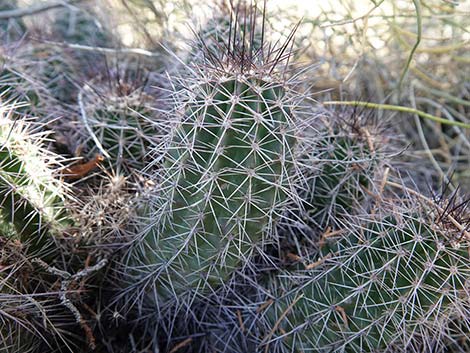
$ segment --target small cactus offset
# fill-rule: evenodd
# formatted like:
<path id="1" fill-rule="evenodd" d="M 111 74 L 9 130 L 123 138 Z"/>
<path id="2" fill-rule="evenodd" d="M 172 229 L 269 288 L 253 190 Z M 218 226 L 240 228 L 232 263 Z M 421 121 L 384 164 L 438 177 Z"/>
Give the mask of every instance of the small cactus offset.
<path id="1" fill-rule="evenodd" d="M 75 7 L 65 8 L 58 9 L 55 13 L 55 20 L 52 27 L 52 31 L 54 36 L 63 41 L 75 44 L 91 45 L 100 47 L 109 45 L 109 41 L 111 40 L 111 34 L 104 29 L 102 25 L 95 16 L 95 15 L 85 9 Z"/>
<path id="2" fill-rule="evenodd" d="M 394 148 L 391 139 L 383 123 L 378 124 L 372 115 L 352 109 L 324 111 L 322 118 L 324 125 L 318 130 L 312 132 L 315 143 L 307 152 L 301 163 L 307 167 L 304 174 L 309 176 L 300 186 L 300 193 L 304 203 L 304 219 L 314 228 L 321 232 L 326 232 L 329 227 L 334 231 L 337 227 L 337 223 L 341 223 L 341 218 L 355 212 L 360 212 L 367 206 L 365 202 L 369 195 L 376 193 L 374 180 L 379 178 L 389 169 L 390 157 Z"/>
<path id="3" fill-rule="evenodd" d="M 344 233 L 343 220 L 354 214 L 361 214 L 367 211 L 374 202 L 374 195 L 381 193 L 382 185 L 379 181 L 385 177 L 393 167 L 392 151 L 396 150 L 395 142 L 385 124 L 375 121 L 374 116 L 354 109 L 332 110 L 319 109 L 319 117 L 320 123 L 306 129 L 304 133 L 306 137 L 298 157 L 302 177 L 296 184 L 301 201 L 301 207 L 291 204 L 278 227 L 281 241 L 277 250 L 281 257 L 293 260 L 298 256 L 302 258 L 316 255 L 321 251 L 327 239 L 335 234 Z"/>
<path id="4" fill-rule="evenodd" d="M 371 130 L 375 127 L 359 120 L 368 118 L 354 112 L 347 111 L 342 114 L 338 112 L 327 112 L 333 122 L 327 126 L 326 137 L 318 139 L 318 146 L 313 147 L 314 153 L 321 153 L 317 158 L 323 161 L 321 168 L 316 177 L 309 179 L 311 183 L 304 198 L 314 209 L 309 212 L 322 223 L 327 222 L 326 217 L 336 218 L 340 212 L 349 213 L 365 198 L 366 190 L 373 185 L 372 179 L 376 176 L 384 152 L 380 150 L 383 137 Z"/>
<path id="5" fill-rule="evenodd" d="M 218 57 L 220 52 L 226 52 L 228 46 L 227 37 L 238 43 L 239 46 L 246 45 L 250 50 L 253 55 L 259 55 L 263 49 L 264 36 L 266 32 L 263 26 L 268 24 L 264 19 L 262 24 L 254 20 L 263 10 L 252 4 L 250 5 L 244 1 L 240 1 L 236 6 L 232 5 L 228 6 L 224 0 L 217 3 L 218 11 L 215 16 L 210 18 L 202 27 L 197 34 L 196 42 L 189 54 L 189 62 L 197 62 L 203 65 L 205 60 Z M 254 16 L 251 20 L 249 16 Z"/>
<path id="6" fill-rule="evenodd" d="M 274 301 L 265 314 L 268 323 L 266 329 L 270 334 L 263 342 L 278 352 L 397 352 L 410 351 L 439 352 L 448 346 L 469 338 L 468 329 L 470 323 L 469 282 L 470 268 L 468 226 L 465 213 L 468 204 L 455 201 L 436 203 L 414 196 L 409 196 L 399 203 L 388 201 L 372 216 L 364 216 L 347 225 L 349 234 L 330 247 L 330 252 L 307 270 L 280 275 L 278 280 L 273 282 L 271 288 Z"/>
<path id="7" fill-rule="evenodd" d="M 81 121 L 89 129 L 83 132 L 86 136 L 85 146 L 91 155 L 102 154 L 108 161 L 104 163 L 110 163 L 113 170 L 118 174 L 129 174 L 131 170 L 141 171 L 148 162 L 148 157 L 151 147 L 158 144 L 166 127 L 159 125 L 157 118 L 159 113 L 151 107 L 150 103 L 154 98 L 144 91 L 146 85 L 137 83 L 113 82 L 110 78 L 110 82 L 104 82 L 100 85 L 87 85 L 80 94 L 80 103 L 83 107 Z"/>

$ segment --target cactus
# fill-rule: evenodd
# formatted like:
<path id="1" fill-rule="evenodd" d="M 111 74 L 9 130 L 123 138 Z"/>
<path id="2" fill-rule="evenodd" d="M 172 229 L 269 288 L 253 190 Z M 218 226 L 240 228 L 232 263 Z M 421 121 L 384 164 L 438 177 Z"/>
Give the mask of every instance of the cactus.
<path id="1" fill-rule="evenodd" d="M 254 55 L 258 55 L 263 49 L 264 34 L 267 33 L 261 26 L 257 26 L 257 21 L 248 18 L 251 16 L 255 16 L 263 10 L 258 9 L 256 4 L 249 4 L 245 1 L 240 1 L 234 8 L 234 5 L 228 6 L 226 2 L 221 1 L 217 3 L 218 11 L 216 16 L 210 18 L 198 32 L 196 35 L 196 41 L 189 54 L 188 62 L 196 62 L 203 64 L 206 57 L 218 57 L 218 53 L 226 51 L 229 44 L 227 38 L 237 42 L 240 47 L 244 44 L 249 48 Z M 268 25 L 265 20 L 263 25 Z"/>
<path id="2" fill-rule="evenodd" d="M 82 102 L 85 114 L 83 118 L 87 119 L 86 123 L 92 131 L 86 131 L 86 145 L 91 155 L 103 154 L 114 171 L 118 174 L 129 175 L 132 170 L 142 170 L 148 162 L 147 158 L 151 147 L 159 142 L 161 132 L 156 122 L 156 111 L 150 107 L 150 96 L 143 91 L 143 87 L 136 87 L 122 83 L 109 82 L 100 87 L 95 86 L 92 91 L 88 84 L 82 92 Z"/>
<path id="3" fill-rule="evenodd" d="M 10 57 L 5 53 L 2 52 L 1 58 L 0 81 L 0 100 L 4 103 L 11 103 L 11 101 L 17 100 L 28 103 L 16 107 L 16 112 L 27 112 L 34 109 L 39 103 L 39 91 L 35 80 L 26 72 L 27 70 L 18 57 Z"/>
<path id="4" fill-rule="evenodd" d="M 41 46 L 39 45 L 34 47 L 31 55 L 32 61 L 35 65 L 34 70 L 34 77 L 44 85 L 57 102 L 64 104 L 68 104 L 76 102 L 78 90 L 75 81 L 82 77 L 82 73 L 78 74 L 76 68 L 78 65 L 77 61 L 64 50 L 48 46 Z"/>
<path id="5" fill-rule="evenodd" d="M 271 283 L 272 296 L 276 299 L 265 315 L 267 335 L 264 342 L 277 352 L 337 352 L 418 351 L 433 352 L 442 351 L 448 344 L 469 339 L 470 311 L 468 279 L 470 274 L 469 257 L 470 247 L 465 216 L 458 214 L 467 207 L 466 203 L 431 204 L 420 197 L 409 196 L 398 204 L 391 201 L 384 202 L 374 216 L 364 216 L 348 224 L 348 235 L 332 246 L 331 251 L 312 269 L 281 275 L 277 281 Z"/>
<path id="6" fill-rule="evenodd" d="M 145 288 L 155 290 L 159 300 L 164 301 L 188 293 L 209 293 L 223 286 L 233 273 L 245 266 L 257 247 L 273 232 L 274 225 L 288 201 L 297 197 L 292 184 L 296 172 L 294 156 L 298 135 L 295 121 L 298 111 L 294 108 L 298 98 L 294 96 L 289 82 L 276 74 L 274 69 L 288 44 L 278 50 L 254 56 L 250 48 L 237 42 L 216 60 L 200 68 L 189 69 L 194 76 L 189 85 L 188 78 L 184 77 L 185 86 L 189 88 L 187 98 L 175 113 L 182 115 L 176 122 L 169 142 L 164 147 L 164 167 L 152 179 L 158 182 L 151 200 L 153 211 L 147 211 L 151 223 L 146 225 L 143 237 L 131 251 L 127 269 L 134 283 L 136 277 Z"/>
<path id="7" fill-rule="evenodd" d="M 49 235 L 59 235 L 71 224 L 64 205 L 65 186 L 54 176 L 51 167 L 59 162 L 58 157 L 47 151 L 40 145 L 46 136 L 42 132 L 30 133 L 31 125 L 23 118 L 14 120 L 10 110 L 7 116 L 0 116 L 0 204 L 3 223 L 10 223 L 14 227 L 16 235 L 15 239 L 30 245 L 33 253 L 42 252 Z M 4 106 L 3 109 L 11 109 Z"/>
<path id="8" fill-rule="evenodd" d="M 55 13 L 54 22 L 52 28 L 52 34 L 57 40 L 77 45 L 81 45 L 97 47 L 109 47 L 113 44 L 114 40 L 112 33 L 104 28 L 98 20 L 96 15 L 84 8 L 70 7 L 59 8 Z M 75 75 L 68 75 L 69 79 L 77 76 L 81 79 L 84 77 L 91 78 L 101 74 L 106 69 L 104 65 L 95 65 L 107 59 L 100 52 L 86 52 L 63 50 L 58 61 L 65 56 L 70 60 L 75 61 L 76 68 L 73 68 L 69 71 Z M 63 63 L 67 64 L 67 60 Z M 80 76 L 76 75 L 79 72 Z"/>
<path id="9" fill-rule="evenodd" d="M 44 118 L 52 113 L 55 119 L 60 112 L 60 104 L 66 104 L 72 102 L 76 99 L 77 91 L 73 81 L 75 76 L 73 72 L 74 60 L 68 57 L 60 50 L 43 45 L 33 45 L 27 43 L 11 50 L 2 47 L 0 79 L 0 89 L 2 93 L 2 101 L 6 102 L 16 100 L 29 103 L 16 109 L 17 112 Z M 53 106 L 54 111 L 50 112 Z"/>
<path id="10" fill-rule="evenodd" d="M 145 262 L 168 273 L 168 277 L 158 279 L 162 282 L 159 292 L 168 297 L 172 291 L 181 292 L 190 288 L 221 286 L 244 258 L 248 257 L 255 244 L 262 239 L 263 232 L 275 216 L 287 195 L 291 155 L 295 140 L 289 133 L 291 121 L 289 110 L 278 106 L 277 102 L 285 99 L 282 87 L 277 83 L 266 82 L 257 77 L 237 78 L 228 76 L 215 78 L 197 88 L 198 96 L 188 105 L 184 119 L 175 132 L 166 159 L 160 199 L 163 208 L 161 218 L 144 240 L 151 250 L 146 251 Z M 205 107 L 205 101 L 213 101 Z"/>
<path id="11" fill-rule="evenodd" d="M 111 40 L 111 35 L 105 31 L 103 27 L 93 15 L 82 9 L 65 7 L 56 11 L 52 31 L 60 40 L 75 44 L 90 45 L 101 47 L 109 45 L 109 41 Z"/>
<path id="12" fill-rule="evenodd" d="M 293 259 L 292 255 L 301 257 L 317 255 L 325 244 L 325 239 L 338 232 L 343 232 L 343 219 L 355 214 L 366 213 L 374 198 L 369 195 L 381 194 L 380 183 L 376 182 L 387 173 L 393 161 L 391 157 L 396 147 L 389 130 L 383 121 L 379 124 L 372 115 L 352 109 L 338 110 L 326 110 L 319 108 L 321 122 L 305 130 L 307 144 L 300 149 L 304 152 L 298 157 L 302 177 L 296 185 L 301 201 L 301 207 L 290 205 L 285 216 L 278 226 L 280 241 L 276 251 L 284 259 L 288 258 Z"/>
<path id="13" fill-rule="evenodd" d="M 319 164 L 311 177 L 307 179 L 306 185 L 302 185 L 302 197 L 305 202 L 304 207 L 310 222 L 320 227 L 323 232 L 327 226 L 337 227 L 334 223 L 340 222 L 340 217 L 361 210 L 368 191 L 374 187 L 373 180 L 384 170 L 392 148 L 384 129 L 372 120 L 370 116 L 356 110 L 347 109 L 343 111 L 325 111 L 326 126 L 318 132 L 314 132 L 317 136 L 315 146 L 310 150 L 315 154 L 314 158 Z M 306 155 L 306 161 L 307 169 L 311 163 Z"/>
<path id="14" fill-rule="evenodd" d="M 74 200 L 69 195 L 71 189 L 58 177 L 59 167 L 65 160 L 43 147 L 49 133 L 42 131 L 43 126 L 14 114 L 14 106 L 2 105 L 2 111 L 8 113 L 0 118 L 0 214 L 2 218 L 0 224 L 0 244 L 6 244 L 4 252 L 0 252 L 0 337 L 4 338 L 4 347 L 0 346 L 0 351 L 11 352 L 30 352 L 58 351 L 59 347 L 66 347 L 70 350 L 77 342 L 76 331 L 80 326 L 85 333 L 90 347 L 94 346 L 92 332 L 71 299 L 72 286 L 80 281 L 85 285 L 84 279 L 100 269 L 106 264 L 106 260 L 102 259 L 92 266 L 88 266 L 92 257 L 86 252 L 87 261 L 80 257 L 84 243 L 80 236 L 85 232 L 75 228 L 78 223 L 69 208 Z M 65 269 L 57 269 L 56 264 Z"/>
<path id="15" fill-rule="evenodd" d="M 52 236 L 61 235 L 69 226 L 71 222 L 66 213 L 64 203 L 64 186 L 55 178 L 51 167 L 59 161 L 57 156 L 45 150 L 41 145 L 45 138 L 44 133 L 33 131 L 33 123 L 19 116 L 14 116 L 15 105 L 9 106 L 2 103 L 0 121 L 0 247 L 0 307 L 0 352 L 31 352 L 46 341 L 45 335 L 48 330 L 54 331 L 51 322 L 52 318 L 49 312 L 54 306 L 52 293 L 48 293 L 49 286 L 41 274 L 31 263 L 31 258 L 35 257 L 52 260 L 58 253 Z"/>
<path id="16" fill-rule="evenodd" d="M 53 25 L 45 28 L 54 43 L 28 39 L 22 19 L 0 20 L 1 51 L 0 92 L 0 353 L 90 352 L 276 352 L 463 352 L 470 347 L 469 273 L 470 235 L 465 202 L 456 199 L 433 201 L 396 183 L 404 192 L 390 193 L 388 176 L 391 147 L 388 132 L 357 110 L 327 111 L 297 89 L 312 84 L 308 69 L 296 70 L 293 30 L 283 45 L 270 45 L 266 31 L 286 22 L 247 1 L 231 3 L 216 0 L 218 11 L 195 36 L 198 40 L 186 57 L 170 61 L 168 76 L 180 70 L 178 78 L 158 76 L 161 51 L 120 47 L 118 39 L 100 25 L 91 11 L 68 4 L 33 9 L 41 23 L 52 15 Z M 429 92 L 459 105 L 458 111 L 439 109 L 455 133 L 445 146 L 456 156 L 469 145 L 463 133 L 466 102 L 444 94 L 440 89 Z M 128 16 L 162 24 L 171 6 L 159 9 L 146 0 L 147 11 L 138 12 L 123 0 Z M 91 160 L 59 169 L 65 159 L 52 152 L 61 150 L 64 155 L 78 157 L 81 151 Z M 171 15 L 163 28 L 145 28 L 145 39 L 180 26 Z M 138 59 L 138 69 L 121 72 L 124 58 Z M 345 65 L 327 61 L 325 68 L 343 77 Z M 343 23 L 339 18 L 323 27 L 327 38 Z M 0 0 L 0 11 L 16 8 L 21 1 Z M 424 48 L 459 53 L 464 45 L 458 41 L 450 48 Z M 426 147 L 436 166 L 449 161 Z M 304 26 L 317 30 L 323 15 Z M 358 70 L 351 70 L 340 86 L 349 83 Z M 85 177 L 100 163 L 104 167 L 91 178 Z M 141 57 L 149 71 L 140 78 Z M 138 43 L 139 33 L 122 39 Z M 58 141 L 50 140 L 50 128 L 54 129 Z M 30 103 L 22 105 L 9 106 L 18 100 Z M 42 38 L 40 28 L 31 38 Z M 35 24 L 29 13 L 24 22 Z M 152 84 L 163 93 L 153 94 Z M 295 50 L 304 59 L 307 51 Z M 115 266 L 101 271 L 109 263 Z"/>

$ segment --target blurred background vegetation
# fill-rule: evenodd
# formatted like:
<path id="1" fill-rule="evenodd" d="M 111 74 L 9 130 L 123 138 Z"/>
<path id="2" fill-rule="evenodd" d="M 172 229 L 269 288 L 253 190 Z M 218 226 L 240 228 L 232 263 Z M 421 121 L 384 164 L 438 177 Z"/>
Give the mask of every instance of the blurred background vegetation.
<path id="1" fill-rule="evenodd" d="M 317 69 L 311 78 L 312 90 L 318 100 L 356 100 L 409 107 L 452 122 L 469 123 L 470 29 L 470 2 L 449 0 L 349 0 L 303 1 L 269 0 L 267 17 L 275 37 L 289 34 L 290 29 L 300 21 L 295 43 L 296 61 L 302 65 L 315 65 Z M 1 10 L 33 10 L 34 14 L 1 20 L 3 32 L 3 60 L 12 55 L 25 57 L 24 49 L 18 49 L 18 38 L 33 45 L 38 62 L 29 69 L 39 71 L 43 60 L 55 60 L 59 81 L 84 82 L 102 72 L 97 60 L 124 66 L 133 61 L 150 73 L 172 71 L 177 65 L 169 52 L 174 52 L 183 59 L 189 52 L 194 35 L 211 21 L 211 17 L 227 8 L 228 1 L 103 0 L 93 1 L 66 1 L 1 0 L 0 5 Z M 470 140 L 469 129 L 420 118 L 416 114 L 393 112 L 391 119 L 403 137 L 404 146 L 411 152 L 406 155 L 414 164 L 413 173 L 418 174 L 428 183 L 452 180 L 466 189 L 470 186 Z M 79 62 L 81 77 L 66 66 Z M 59 85 L 61 95 L 74 95 Z M 51 81 L 55 73 L 44 73 Z M 69 57 L 65 65 L 59 57 Z"/>

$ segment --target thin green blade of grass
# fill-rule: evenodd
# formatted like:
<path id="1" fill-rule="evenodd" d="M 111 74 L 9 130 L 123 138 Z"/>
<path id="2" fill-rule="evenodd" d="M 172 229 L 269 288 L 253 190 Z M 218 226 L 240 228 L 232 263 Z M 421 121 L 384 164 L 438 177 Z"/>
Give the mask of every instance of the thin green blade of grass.
<path id="1" fill-rule="evenodd" d="M 452 121 L 432 115 L 416 109 L 408 107 L 395 105 L 374 103 L 370 102 L 356 101 L 327 101 L 322 103 L 324 105 L 337 105 L 358 106 L 367 108 L 388 110 L 397 111 L 413 114 L 415 114 L 423 118 L 438 122 L 442 124 L 454 126 L 458 126 L 464 128 L 470 129 L 470 124 L 465 123 L 456 121 Z"/>

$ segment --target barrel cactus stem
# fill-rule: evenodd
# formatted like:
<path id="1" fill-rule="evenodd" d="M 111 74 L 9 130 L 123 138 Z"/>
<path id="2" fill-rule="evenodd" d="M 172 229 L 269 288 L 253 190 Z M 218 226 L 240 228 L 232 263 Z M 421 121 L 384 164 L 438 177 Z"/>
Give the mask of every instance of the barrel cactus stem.
<path id="1" fill-rule="evenodd" d="M 246 39 L 234 34 L 225 51 L 215 58 L 215 53 L 208 53 L 206 64 L 186 68 L 191 76 L 180 79 L 184 90 L 177 93 L 177 108 L 173 113 L 173 130 L 167 142 L 155 155 L 163 155 L 164 167 L 151 178 L 157 183 L 151 199 L 151 209 L 145 216 L 150 221 L 145 225 L 142 238 L 132 250 L 126 268 L 133 282 L 152 292 L 150 299 L 155 296 L 162 302 L 177 299 L 182 295 L 205 295 L 223 287 L 232 275 L 250 264 L 250 259 L 263 242 L 272 241 L 276 224 L 290 200 L 299 203 L 293 181 L 296 177 L 295 154 L 300 132 L 297 127 L 299 96 L 294 93 L 291 82 L 284 77 L 282 68 L 278 70 L 288 55 L 289 41 L 279 48 L 262 46 L 264 50 L 255 52 Z M 244 19 L 235 18 L 237 25 Z"/>

